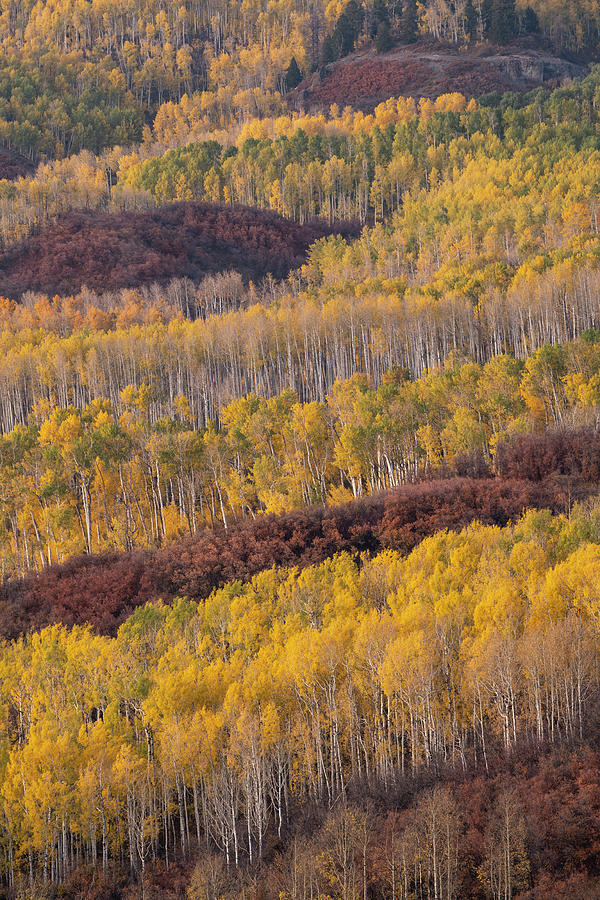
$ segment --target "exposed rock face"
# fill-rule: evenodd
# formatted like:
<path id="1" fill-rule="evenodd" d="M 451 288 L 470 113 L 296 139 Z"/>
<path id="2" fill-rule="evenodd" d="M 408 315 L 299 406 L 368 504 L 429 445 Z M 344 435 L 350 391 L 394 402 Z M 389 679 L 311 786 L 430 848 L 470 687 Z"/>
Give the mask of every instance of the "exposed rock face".
<path id="1" fill-rule="evenodd" d="M 530 84 L 562 83 L 577 77 L 583 76 L 585 71 L 583 67 L 566 60 L 533 51 L 523 51 L 522 53 L 507 55 L 498 54 L 487 58 L 487 63 L 497 67 L 504 76 L 512 81 Z"/>

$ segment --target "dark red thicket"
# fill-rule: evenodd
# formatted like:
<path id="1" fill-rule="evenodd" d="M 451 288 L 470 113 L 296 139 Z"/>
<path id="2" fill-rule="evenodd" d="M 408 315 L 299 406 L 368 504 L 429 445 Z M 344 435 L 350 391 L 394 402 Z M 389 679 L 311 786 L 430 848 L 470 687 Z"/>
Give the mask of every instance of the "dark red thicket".
<path id="1" fill-rule="evenodd" d="M 269 211 L 251 208 L 194 202 L 179 202 L 150 211 L 115 213 L 75 210 L 61 216 L 0 256 L 0 294 L 16 300 L 28 291 L 62 295 L 77 293 L 83 285 L 98 292 L 115 290 L 186 277 L 198 281 L 206 275 L 234 269 L 248 279 L 259 279 L 270 273 L 280 279 L 305 261 L 306 251 L 315 240 L 334 233 L 355 236 L 359 231 L 357 224 L 345 223 L 332 227 L 320 221 L 302 225 Z"/>
<path id="2" fill-rule="evenodd" d="M 137 605 L 156 598 L 168 600 L 180 595 L 200 599 L 228 581 L 247 578 L 271 566 L 306 566 L 320 562 L 338 552 L 374 552 L 387 546 L 406 553 L 427 536 L 444 529 L 459 529 L 474 521 L 502 526 L 519 517 L 526 508 L 548 508 L 561 512 L 567 503 L 562 487 L 554 481 L 534 483 L 512 480 L 454 478 L 407 486 L 333 508 L 311 507 L 283 515 L 267 515 L 233 524 L 229 529 L 206 530 L 196 536 L 155 550 L 78 557 L 19 581 L 10 582 L 0 587 L 0 635 L 10 638 L 53 622 L 90 624 L 101 633 L 112 634 Z"/>

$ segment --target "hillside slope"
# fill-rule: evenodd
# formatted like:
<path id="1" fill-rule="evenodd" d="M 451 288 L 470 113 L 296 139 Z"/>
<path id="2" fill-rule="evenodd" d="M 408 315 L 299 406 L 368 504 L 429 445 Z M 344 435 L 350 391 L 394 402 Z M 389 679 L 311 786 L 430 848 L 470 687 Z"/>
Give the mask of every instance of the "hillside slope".
<path id="1" fill-rule="evenodd" d="M 242 520 L 228 529 L 206 530 L 191 538 L 166 545 L 163 549 L 76 557 L 19 581 L 7 582 L 0 587 L 0 636 L 12 639 L 20 634 L 58 621 L 69 625 L 90 623 L 98 632 L 111 635 L 136 607 L 159 598 L 168 601 L 182 595 L 198 601 L 231 580 L 245 580 L 271 566 L 304 566 L 316 564 L 340 552 L 371 553 L 388 547 L 406 553 L 428 536 L 442 529 L 459 530 L 473 522 L 502 526 L 518 518 L 526 509 L 543 508 L 564 513 L 569 500 L 562 486 L 551 478 L 535 482 L 514 480 L 457 478 L 403 487 L 336 507 L 315 506 L 282 515 L 263 515 L 253 520 Z M 570 500 L 590 493 L 582 483 L 571 484 Z"/>
<path id="2" fill-rule="evenodd" d="M 247 279 L 259 279 L 269 273 L 279 278 L 303 262 L 306 250 L 316 240 L 335 231 L 354 236 L 358 227 L 348 223 L 332 229 L 322 222 L 301 225 L 264 210 L 182 201 L 156 210 L 115 214 L 80 210 L 67 213 L 0 256 L 0 294 L 15 300 L 28 291 L 40 291 L 51 295 L 77 292 L 84 285 L 99 292 L 186 277 L 197 280 L 208 274 L 235 269 Z"/>
<path id="3" fill-rule="evenodd" d="M 444 94 L 458 92 L 468 97 L 476 97 L 490 92 L 527 91 L 543 85 L 553 87 L 585 74 L 582 66 L 541 49 L 524 46 L 500 48 L 489 45 L 479 45 L 471 49 L 461 49 L 426 42 L 416 45 L 395 47 L 387 53 L 379 54 L 372 48 L 361 50 L 322 68 L 301 83 L 291 95 L 291 102 L 308 108 L 325 107 L 335 103 L 341 106 L 351 105 L 369 112 L 378 104 L 393 96 L 408 96 L 434 99 Z"/>
<path id="4" fill-rule="evenodd" d="M 5 147 L 0 147 L 0 180 L 10 180 L 31 175 L 35 168 L 33 162 L 20 154 Z"/>
<path id="5" fill-rule="evenodd" d="M 499 813 L 503 808 L 523 850 L 523 840 L 527 849 L 526 875 L 530 888 L 515 895 L 524 900 L 593 900 L 600 894 L 600 830 L 598 811 L 600 804 L 600 743 L 597 735 L 580 745 L 562 748 L 524 744 L 508 756 L 497 754 L 483 767 L 443 767 L 437 774 L 403 779 L 393 790 L 370 790 L 364 784 L 327 813 L 297 804 L 294 808 L 294 826 L 269 844 L 270 857 L 262 865 L 259 873 L 229 871 L 215 856 L 200 849 L 188 859 L 179 859 L 167 869 L 162 861 L 149 865 L 146 891 L 153 890 L 164 900 L 178 900 L 187 888 L 193 898 L 204 888 L 209 870 L 223 900 L 239 897 L 240 885 L 251 890 L 257 878 L 261 898 L 276 900 L 300 872 L 311 885 L 321 881 L 325 847 L 346 828 L 350 833 L 348 867 L 357 880 L 364 871 L 373 897 L 386 897 L 405 872 L 403 852 L 428 854 L 432 834 L 431 817 L 440 812 L 439 830 L 450 824 L 452 837 L 459 842 L 458 867 L 449 871 L 460 897 L 480 897 L 486 872 L 494 859 L 491 851 L 497 846 Z M 133 877 L 123 873 L 103 877 L 84 867 L 74 873 L 65 886 L 74 900 L 100 900 L 136 897 L 140 890 Z M 365 856 L 360 841 L 367 837 Z"/>

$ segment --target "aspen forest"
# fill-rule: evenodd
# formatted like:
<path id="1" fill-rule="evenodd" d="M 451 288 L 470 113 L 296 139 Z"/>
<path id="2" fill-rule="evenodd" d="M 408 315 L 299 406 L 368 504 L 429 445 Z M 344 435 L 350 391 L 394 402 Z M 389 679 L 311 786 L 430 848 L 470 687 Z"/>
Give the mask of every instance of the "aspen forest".
<path id="1" fill-rule="evenodd" d="M 0 900 L 597 900 L 600 892 L 600 2 L 594 0 L 11 0 L 0 0 Z"/>

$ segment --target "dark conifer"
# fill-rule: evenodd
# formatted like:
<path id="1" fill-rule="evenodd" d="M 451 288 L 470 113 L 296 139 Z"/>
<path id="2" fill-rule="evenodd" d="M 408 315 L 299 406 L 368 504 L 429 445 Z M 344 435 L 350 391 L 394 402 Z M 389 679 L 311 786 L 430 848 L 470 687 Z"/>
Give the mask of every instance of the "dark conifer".
<path id="1" fill-rule="evenodd" d="M 478 15 L 472 0 L 467 0 L 465 8 L 465 32 L 466 36 L 471 41 L 475 39 L 477 35 L 478 19 Z"/>
<path id="2" fill-rule="evenodd" d="M 392 48 L 392 41 L 389 22 L 385 20 L 380 22 L 377 30 L 377 34 L 375 43 L 376 49 L 378 53 L 384 53 Z"/>
<path id="3" fill-rule="evenodd" d="M 518 32 L 517 19 L 514 0 L 492 0 L 489 38 L 496 43 L 501 44 L 507 44 L 515 38 Z"/>
<path id="4" fill-rule="evenodd" d="M 532 7 L 528 6 L 525 10 L 523 16 L 523 31 L 527 34 L 538 34 L 540 31 L 540 25 L 538 17 L 535 11 Z"/>
<path id="5" fill-rule="evenodd" d="M 286 90 L 289 91 L 293 90 L 303 79 L 303 75 L 299 67 L 295 56 L 293 56 L 286 71 L 285 78 L 285 82 Z"/>
<path id="6" fill-rule="evenodd" d="M 418 16 L 416 0 L 406 0 L 402 15 L 401 26 L 401 34 L 403 42 L 408 43 L 413 43 L 417 40 L 418 34 Z"/>

